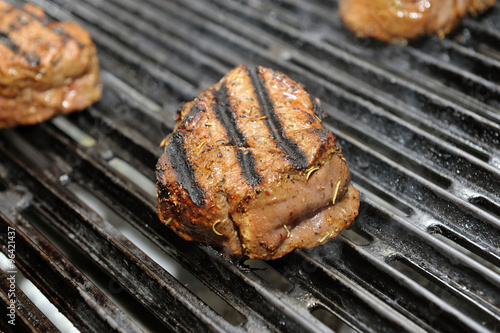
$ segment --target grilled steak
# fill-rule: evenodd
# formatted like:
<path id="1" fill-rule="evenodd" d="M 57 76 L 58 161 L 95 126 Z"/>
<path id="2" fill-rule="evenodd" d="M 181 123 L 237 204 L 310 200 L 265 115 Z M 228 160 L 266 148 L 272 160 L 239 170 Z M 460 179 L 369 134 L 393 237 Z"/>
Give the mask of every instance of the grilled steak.
<path id="1" fill-rule="evenodd" d="M 383 41 L 392 42 L 399 42 L 414 38 L 422 35 L 434 33 L 442 37 L 456 27 L 462 17 L 466 15 L 468 11 L 474 14 L 482 12 L 495 4 L 496 0 L 341 0 L 339 5 L 340 15 L 347 27 L 361 37 L 373 37 Z"/>
<path id="2" fill-rule="evenodd" d="M 178 113 L 178 124 L 173 133 L 165 139 L 165 151 L 157 163 L 158 213 L 160 219 L 185 239 L 208 243 L 230 257 L 245 256 L 251 258 L 276 259 L 297 248 L 310 248 L 338 235 L 341 230 L 350 225 L 358 213 L 359 193 L 350 183 L 350 172 L 332 133 L 324 129 L 320 119 L 324 114 L 318 100 L 310 97 L 303 87 L 285 75 L 263 67 L 251 68 L 241 66 L 232 70 L 217 84 L 201 93 L 195 100 L 184 105 Z"/>
<path id="3" fill-rule="evenodd" d="M 101 97 L 101 86 L 98 73 L 99 67 L 95 47 L 88 33 L 76 24 L 71 22 L 63 22 L 47 21 L 44 12 L 36 6 L 26 4 L 21 10 L 7 3 L 0 1 L 0 128 L 24 124 L 38 123 L 58 113 L 67 113 L 85 108 Z"/>

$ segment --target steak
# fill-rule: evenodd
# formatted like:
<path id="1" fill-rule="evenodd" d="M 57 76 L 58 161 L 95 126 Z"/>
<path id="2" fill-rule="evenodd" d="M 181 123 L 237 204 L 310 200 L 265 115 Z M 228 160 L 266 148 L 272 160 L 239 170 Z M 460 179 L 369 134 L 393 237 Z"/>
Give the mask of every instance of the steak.
<path id="1" fill-rule="evenodd" d="M 0 0 L 0 128 L 41 122 L 59 113 L 66 113 L 83 109 L 101 98 L 101 85 L 99 77 L 99 66 L 95 47 L 88 33 L 75 23 L 48 21 L 40 8 L 28 4 L 19 9 Z"/>
<path id="2" fill-rule="evenodd" d="M 495 4 L 496 0 L 368 0 L 340 0 L 339 6 L 340 16 L 348 28 L 361 37 L 373 37 L 386 42 L 404 42 L 409 39 L 428 34 L 436 34 L 442 37 L 454 29 L 465 15 L 469 12 L 475 15 L 484 11 Z"/>
<path id="3" fill-rule="evenodd" d="M 297 248 L 309 248 L 323 243 L 351 224 L 359 211 L 359 192 L 350 184 L 350 173 L 340 148 L 336 145 L 334 135 L 322 126 L 323 110 L 318 99 L 312 98 L 302 86 L 283 74 L 264 67 L 251 68 L 242 65 L 232 70 L 214 86 L 204 91 L 194 100 L 183 105 L 178 113 L 178 123 L 172 133 L 165 138 L 165 149 L 156 166 L 158 210 L 159 219 L 183 238 L 212 245 L 229 257 L 243 257 L 267 259 L 276 259 Z"/>

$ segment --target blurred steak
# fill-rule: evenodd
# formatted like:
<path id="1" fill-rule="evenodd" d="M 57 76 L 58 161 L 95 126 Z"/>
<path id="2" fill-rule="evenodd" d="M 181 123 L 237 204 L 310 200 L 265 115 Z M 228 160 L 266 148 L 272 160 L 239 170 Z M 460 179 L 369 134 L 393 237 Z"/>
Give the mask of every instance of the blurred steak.
<path id="1" fill-rule="evenodd" d="M 0 1 L 0 128 L 18 125 L 38 123 L 58 113 L 67 113 L 85 108 L 101 97 L 101 86 L 99 78 L 99 67 L 95 47 L 88 33 L 76 24 L 71 22 L 63 22 L 47 21 L 44 12 L 38 7 L 26 4 L 22 9 L 18 9 L 7 3 Z"/>
<path id="2" fill-rule="evenodd" d="M 482 12 L 495 4 L 496 0 L 340 0 L 339 8 L 341 17 L 347 27 L 361 37 L 373 37 L 383 41 L 392 42 L 399 42 L 414 38 L 422 35 L 434 33 L 442 37 L 456 27 L 462 17 L 466 15 L 468 11 L 474 14 Z"/>
<path id="3" fill-rule="evenodd" d="M 359 193 L 350 183 L 350 174 L 340 148 L 336 146 L 333 134 L 323 128 L 320 118 L 324 115 L 318 100 L 310 97 L 303 87 L 283 74 L 263 67 L 251 68 L 241 66 L 232 70 L 217 84 L 201 93 L 195 100 L 184 105 L 178 113 L 178 124 L 173 133 L 165 139 L 165 151 L 157 163 L 158 213 L 161 220 L 185 239 L 207 243 L 219 249 L 227 256 L 246 256 L 251 258 L 276 259 L 297 248 L 310 248 L 338 235 L 341 230 L 350 225 L 357 215 L 359 206 Z"/>

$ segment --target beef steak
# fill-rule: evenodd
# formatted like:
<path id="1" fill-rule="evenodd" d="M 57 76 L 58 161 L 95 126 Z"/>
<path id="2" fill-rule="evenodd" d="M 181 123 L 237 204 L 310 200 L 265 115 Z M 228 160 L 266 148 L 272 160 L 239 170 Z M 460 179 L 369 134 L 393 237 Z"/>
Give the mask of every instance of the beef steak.
<path id="1" fill-rule="evenodd" d="M 156 171 L 158 194 L 158 214 L 161 220 L 183 238 L 209 244 L 219 249 L 229 257 L 245 256 L 251 258 L 276 259 L 297 248 L 310 248 L 338 235 L 342 229 L 350 225 L 358 213 L 360 193 L 350 184 L 350 174 L 340 148 L 336 146 L 334 135 L 322 126 L 323 111 L 318 99 L 313 98 L 298 84 L 283 74 L 264 67 L 250 68 L 242 65 L 232 70 L 217 84 L 201 93 L 195 100 L 183 105 L 178 114 L 178 125 L 165 140 L 165 151 L 158 160 Z"/>
<path id="2" fill-rule="evenodd" d="M 29 3 L 20 9 L 0 0 L 0 128 L 37 123 L 59 113 L 66 113 L 83 109 L 101 98 L 101 85 L 99 77 L 99 66 L 95 47 L 88 33 L 74 22 L 59 22 L 46 20 L 44 11 Z"/>
<path id="3" fill-rule="evenodd" d="M 469 12 L 475 15 L 484 11 L 495 4 L 496 0 L 340 0 L 339 7 L 340 16 L 348 28 L 354 32 L 360 37 L 373 37 L 386 42 L 404 42 L 409 39 L 428 34 L 436 34 L 442 37 L 456 27 L 462 18 Z"/>

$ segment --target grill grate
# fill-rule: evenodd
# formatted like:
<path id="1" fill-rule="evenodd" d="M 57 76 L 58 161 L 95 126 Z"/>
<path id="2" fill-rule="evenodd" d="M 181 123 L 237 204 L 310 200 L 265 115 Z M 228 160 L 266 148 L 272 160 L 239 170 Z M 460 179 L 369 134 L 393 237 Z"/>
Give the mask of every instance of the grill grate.
<path id="1" fill-rule="evenodd" d="M 339 21 L 336 1 L 315 1 L 150 0 L 139 3 L 131 0 L 31 0 L 57 20 L 74 20 L 89 30 L 98 48 L 104 86 L 103 100 L 83 112 L 57 118 L 40 125 L 0 131 L 0 235 L 3 253 L 8 256 L 8 228 L 15 228 L 16 266 L 80 332 L 90 331 L 300 331 L 467 332 L 499 331 L 500 323 L 500 4 L 479 18 L 466 18 L 458 30 L 444 39 L 430 37 L 402 46 L 355 38 Z M 247 261 L 244 267 L 228 261 L 209 248 L 185 242 L 159 223 L 155 211 L 153 168 L 162 150 L 157 145 L 173 127 L 173 113 L 181 102 L 190 100 L 240 63 L 268 66 L 285 72 L 321 99 L 329 117 L 325 122 L 339 140 L 362 198 L 360 215 L 351 229 L 335 240 L 311 250 L 299 250 L 273 262 Z M 53 331 L 58 330 L 21 289 L 17 288 L 17 324 L 24 331 Z M 0 297 L 3 310 L 10 304 L 9 285 L 3 282 Z M 12 332 L 14 327 L 4 321 L 8 313 L 1 312 L 0 329 Z M 8 268 L 3 269 L 2 282 L 9 274 Z"/>

